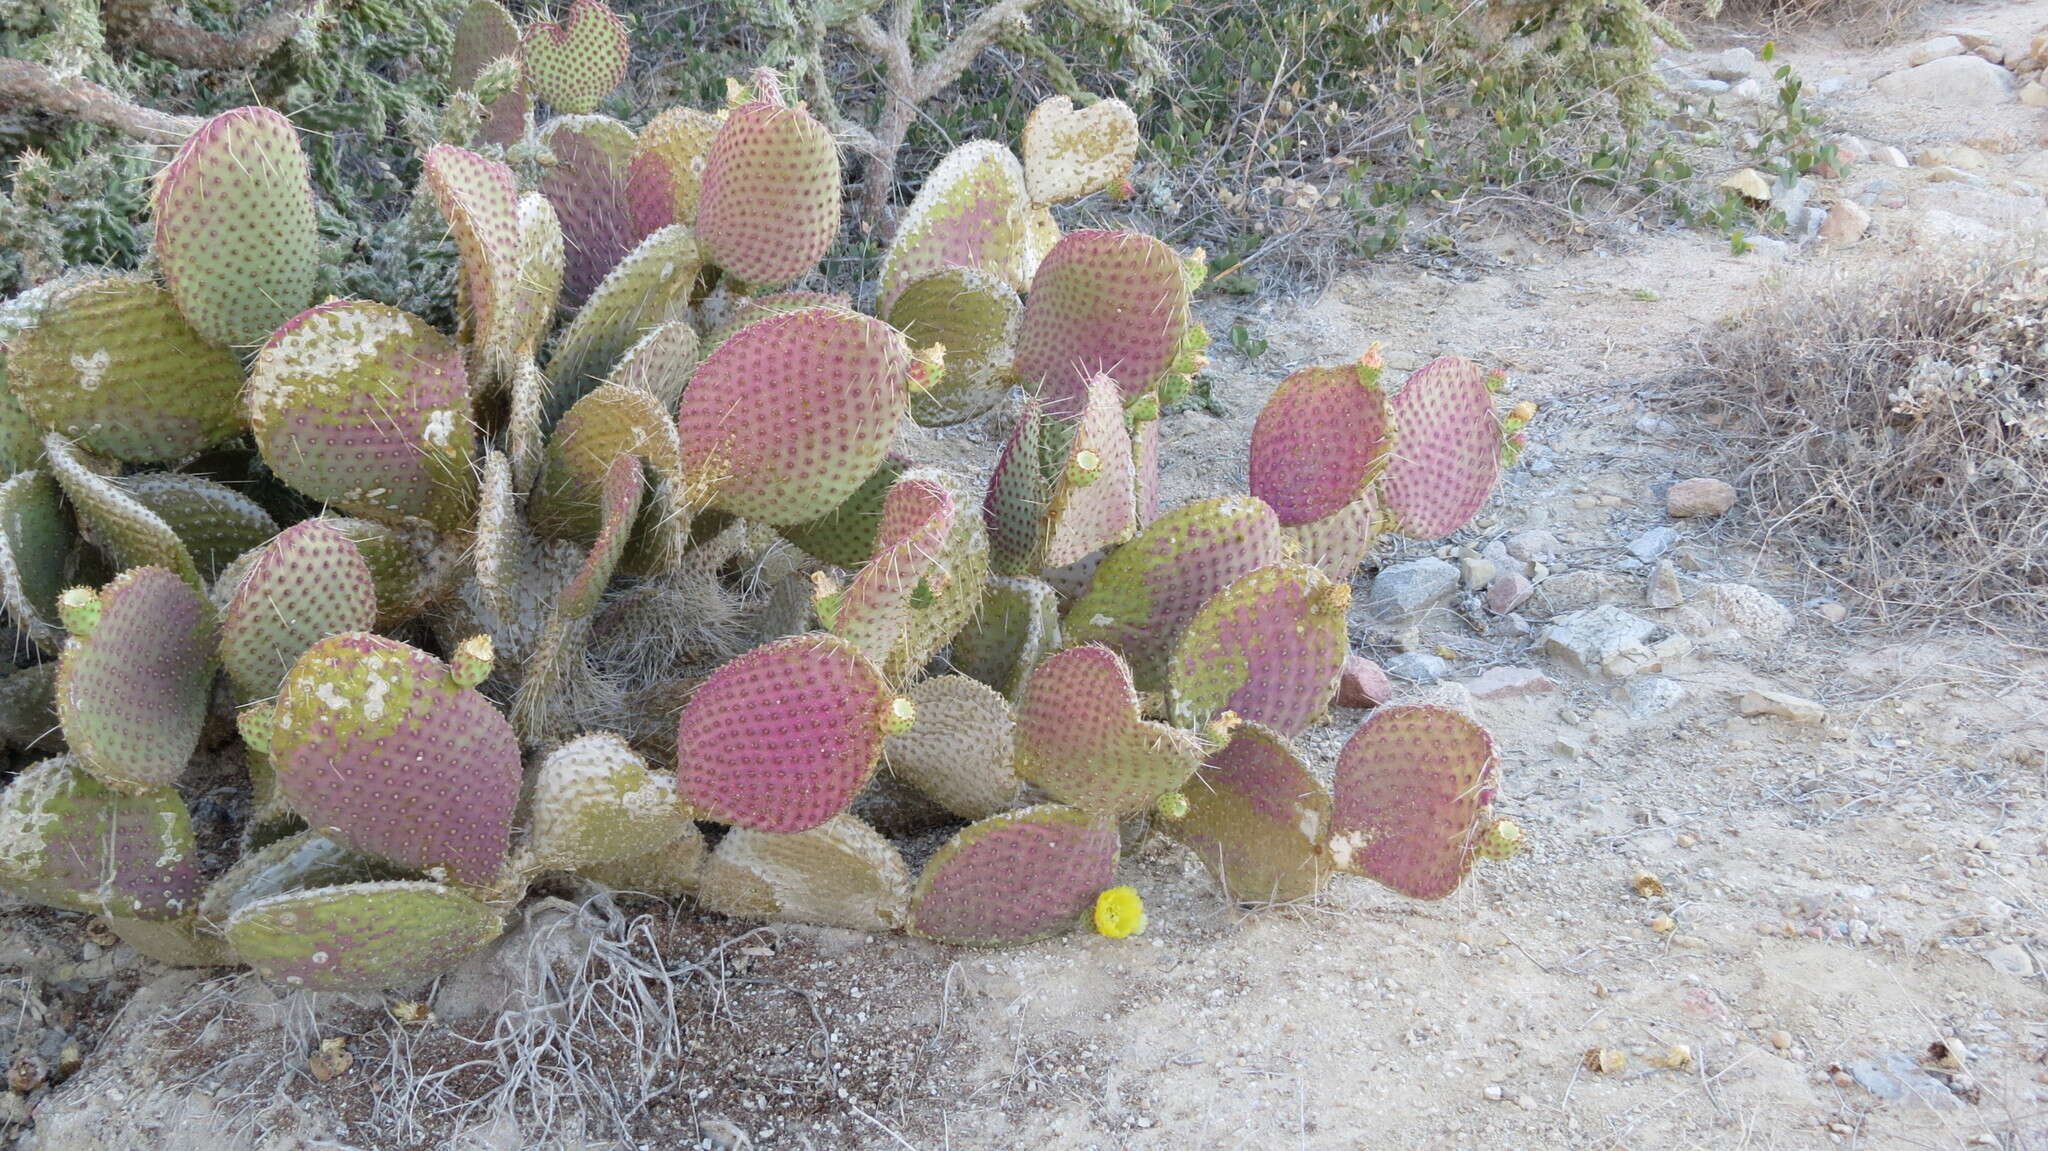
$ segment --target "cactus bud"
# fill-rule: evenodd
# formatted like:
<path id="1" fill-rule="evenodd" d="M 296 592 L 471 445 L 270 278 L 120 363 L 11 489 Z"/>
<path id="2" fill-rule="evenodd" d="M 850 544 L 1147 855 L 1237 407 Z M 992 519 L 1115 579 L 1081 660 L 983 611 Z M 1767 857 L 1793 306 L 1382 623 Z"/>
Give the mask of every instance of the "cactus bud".
<path id="1" fill-rule="evenodd" d="M 1137 425 L 1160 418 L 1160 397 L 1155 389 L 1146 393 L 1133 401 L 1126 411 L 1127 421 L 1134 431 Z"/>
<path id="2" fill-rule="evenodd" d="M 901 735 L 911 730 L 915 723 L 916 709 L 914 702 L 907 696 L 898 696 L 889 705 L 880 724 L 884 736 Z"/>
<path id="3" fill-rule="evenodd" d="M 1178 821 L 1186 817 L 1190 807 L 1187 796 L 1181 791 L 1173 791 L 1160 796 L 1155 805 L 1155 811 L 1162 818 L 1169 821 Z"/>
<path id="4" fill-rule="evenodd" d="M 1197 247 L 1187 254 L 1182 260 L 1183 274 L 1187 290 L 1191 294 L 1198 290 L 1208 277 L 1209 271 L 1206 249 L 1202 247 Z"/>
<path id="5" fill-rule="evenodd" d="M 273 703 L 251 705 L 239 711 L 236 716 L 237 728 L 245 744 L 252 750 L 266 755 L 270 752 L 272 731 L 276 708 Z"/>
<path id="6" fill-rule="evenodd" d="M 1233 733 L 1242 722 L 1241 717 L 1234 711 L 1226 709 L 1218 713 L 1203 727 L 1198 736 L 1204 747 L 1206 756 L 1221 750 L 1230 743 Z"/>
<path id="7" fill-rule="evenodd" d="M 1509 859 L 1520 852 L 1527 845 L 1524 831 L 1516 821 L 1503 817 L 1494 820 L 1482 829 L 1476 841 L 1475 851 L 1481 858 L 1498 861 Z"/>
<path id="8" fill-rule="evenodd" d="M 1525 425 L 1532 421 L 1537 413 L 1537 405 L 1532 401 L 1525 400 L 1518 403 L 1509 411 L 1507 418 L 1508 425 L 1517 427 Z"/>
<path id="9" fill-rule="evenodd" d="M 844 601 L 844 591 L 831 576 L 823 572 L 813 572 L 810 579 L 813 585 L 812 600 L 813 606 L 822 626 L 829 630 L 835 627 L 840 607 Z"/>
<path id="10" fill-rule="evenodd" d="M 451 680 L 461 688 L 474 688 L 489 678 L 493 671 L 495 655 L 493 639 L 487 634 L 478 634 L 461 641 L 451 659 Z"/>
<path id="11" fill-rule="evenodd" d="M 1485 377 L 1485 383 L 1488 391 L 1498 394 L 1505 390 L 1508 380 L 1508 376 L 1505 370 L 1496 368 L 1487 373 Z"/>
<path id="12" fill-rule="evenodd" d="M 1142 934 L 1146 926 L 1146 916 L 1142 901 L 1135 889 L 1128 886 L 1119 886 L 1105 890 L 1098 896 L 1093 913 L 1093 923 L 1098 932 L 1108 938 L 1119 939 Z"/>
<path id="13" fill-rule="evenodd" d="M 946 346 L 937 342 L 914 353 L 909 372 L 908 381 L 911 391 L 917 393 L 929 393 L 943 382 Z"/>
<path id="14" fill-rule="evenodd" d="M 57 602 L 59 617 L 66 629 L 76 637 L 81 639 L 89 636 L 101 618 L 102 604 L 96 592 L 86 587 L 73 587 L 62 593 Z"/>

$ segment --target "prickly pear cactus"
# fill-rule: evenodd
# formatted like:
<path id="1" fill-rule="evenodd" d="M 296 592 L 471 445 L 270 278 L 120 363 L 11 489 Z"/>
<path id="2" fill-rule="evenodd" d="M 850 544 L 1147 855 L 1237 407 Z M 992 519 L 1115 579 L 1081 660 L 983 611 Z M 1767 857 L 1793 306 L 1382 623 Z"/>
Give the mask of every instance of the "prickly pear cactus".
<path id="1" fill-rule="evenodd" d="M 526 77 L 536 94 L 560 112 L 570 114 L 590 114 L 626 77 L 630 48 L 625 24 L 600 0 L 575 0 L 560 23 L 540 22 L 528 28 L 520 48 Z"/>
<path id="2" fill-rule="evenodd" d="M 802 108 L 787 106 L 772 73 L 756 75 L 757 99 L 729 110 L 705 158 L 695 226 L 712 262 L 752 286 L 780 286 L 810 270 L 825 254 L 839 230 L 841 197 L 841 159 L 828 129 Z"/>
<path id="3" fill-rule="evenodd" d="M 1376 709 L 1346 744 L 1337 764 L 1329 852 L 1334 867 L 1370 877 L 1402 894 L 1419 899 L 1441 899 L 1456 889 L 1474 862 L 1475 846 L 1483 831 L 1482 814 L 1493 804 L 1498 756 L 1490 733 L 1462 713 L 1438 706 L 1395 706 Z"/>
<path id="4" fill-rule="evenodd" d="M 1077 926 L 1091 910 L 1099 893 L 1113 885 L 1119 842 L 1115 827 L 1083 812 L 1056 805 L 1040 805 L 996 815 L 964 828 L 924 866 L 912 895 L 909 929 L 915 934 L 941 942 L 977 946 L 1017 945 L 1056 935 Z"/>
<path id="5" fill-rule="evenodd" d="M 60 661 L 57 694 L 59 714 L 69 744 L 82 765 L 112 787 L 136 793 L 177 781 L 199 742 L 216 664 L 216 626 L 213 610 L 182 578 L 163 568 L 139 568 L 124 573 L 98 592 L 78 587 L 64 593 L 58 606 L 70 635 Z"/>

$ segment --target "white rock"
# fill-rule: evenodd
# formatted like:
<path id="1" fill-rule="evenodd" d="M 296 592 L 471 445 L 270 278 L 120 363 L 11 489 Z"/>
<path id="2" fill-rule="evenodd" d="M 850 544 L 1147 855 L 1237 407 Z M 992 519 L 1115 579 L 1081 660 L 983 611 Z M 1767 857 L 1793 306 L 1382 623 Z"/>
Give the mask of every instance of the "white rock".
<path id="1" fill-rule="evenodd" d="M 1929 40 L 1915 46 L 1909 53 L 1908 58 L 1909 64 L 1916 66 L 1925 64 L 1934 60 L 1961 55 L 1971 47 L 1954 35 L 1944 35 Z"/>
<path id="2" fill-rule="evenodd" d="M 1873 156 L 1879 161 L 1892 167 L 1901 169 L 1910 167 L 1910 162 L 1902 150 L 1894 146 L 1885 146 L 1875 150 Z"/>
<path id="3" fill-rule="evenodd" d="M 1846 200 L 1837 203 L 1829 209 L 1819 231 L 1821 241 L 1831 244 L 1849 244 L 1860 240 L 1868 230 L 1871 220 L 1870 212 L 1855 201 Z"/>
<path id="4" fill-rule="evenodd" d="M 1750 50 L 1740 47 L 1733 47 L 1706 59 L 1705 64 L 1707 75 L 1720 81 L 1735 81 L 1750 77 L 1755 73 L 1759 63 L 1758 59 Z"/>
<path id="5" fill-rule="evenodd" d="M 1949 56 L 1885 76 L 1872 85 L 1874 90 L 1891 97 L 1912 100 L 1945 107 L 1978 108 L 1998 105 L 2009 101 L 2015 84 L 2014 76 L 2004 68 L 1973 56 Z"/>
<path id="6" fill-rule="evenodd" d="M 2028 978 L 2033 974 L 2034 966 L 2031 955 L 2025 948 L 2017 944 L 2008 944 L 1984 953 L 1984 958 L 1993 968 L 2004 974 L 2020 978 Z"/>
<path id="7" fill-rule="evenodd" d="M 1665 663 L 1691 651 L 1691 642 L 1656 623 L 1614 606 L 1601 606 L 1578 612 L 1554 624 L 1545 635 L 1545 648 L 1551 655 L 1580 673 L 1619 679 L 1645 671 L 1661 670 Z"/>
<path id="8" fill-rule="evenodd" d="M 2019 94 L 2020 101 L 2023 105 L 2031 107 L 2041 107 L 2048 106 L 2048 86 L 2044 86 L 2038 81 L 2029 81 L 2022 89 Z"/>
<path id="9" fill-rule="evenodd" d="M 1645 675 L 1630 680 L 1627 688 L 1628 710 L 1631 717 L 1637 719 L 1647 719 L 1668 711 L 1684 699 L 1686 691 L 1682 683 L 1664 676 Z"/>
<path id="10" fill-rule="evenodd" d="M 1790 609 L 1766 593 L 1748 585 L 1731 582 L 1707 584 L 1695 593 L 1692 604 L 1751 642 L 1770 643 L 1782 638 L 1793 628 L 1794 616 Z"/>
<path id="11" fill-rule="evenodd" d="M 1739 706 L 1742 715 L 1752 717 L 1765 716 L 1781 718 L 1797 724 L 1814 725 L 1822 723 L 1826 717 L 1826 709 L 1816 702 L 1799 696 L 1773 690 L 1758 689 L 1747 692 L 1742 696 Z"/>

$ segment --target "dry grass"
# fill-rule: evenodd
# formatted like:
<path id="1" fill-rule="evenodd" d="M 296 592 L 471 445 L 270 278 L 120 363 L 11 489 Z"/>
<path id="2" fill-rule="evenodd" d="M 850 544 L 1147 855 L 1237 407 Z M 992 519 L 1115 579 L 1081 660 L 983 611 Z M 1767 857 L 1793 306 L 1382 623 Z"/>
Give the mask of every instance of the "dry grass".
<path id="1" fill-rule="evenodd" d="M 1676 18 L 1694 20 L 1707 16 L 1733 24 L 1777 32 L 1830 32 L 1853 44 L 1881 44 L 1899 41 L 1923 23 L 1926 0 L 1703 0 L 1682 0 L 1659 5 Z"/>
<path id="2" fill-rule="evenodd" d="M 2041 328 L 2048 301 L 2048 268 L 2031 258 L 1986 255 L 1897 265 L 1851 278 L 1834 275 L 1785 282 L 1708 339 L 1701 352 L 1706 370 L 1682 387 L 1679 399 L 1712 426 L 1703 433 L 1735 464 L 1768 536 L 1800 554 L 1816 576 L 1894 625 L 1959 616 L 1987 625 L 2048 629 L 2048 345 Z"/>

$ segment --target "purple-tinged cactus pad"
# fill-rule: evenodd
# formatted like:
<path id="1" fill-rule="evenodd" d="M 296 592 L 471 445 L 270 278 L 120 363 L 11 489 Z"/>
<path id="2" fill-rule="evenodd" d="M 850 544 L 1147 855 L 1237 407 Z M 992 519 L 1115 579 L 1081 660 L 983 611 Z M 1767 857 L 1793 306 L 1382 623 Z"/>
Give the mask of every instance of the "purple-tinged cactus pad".
<path id="1" fill-rule="evenodd" d="M 241 699 L 252 700 L 269 698 L 299 658 L 313 644 L 332 635 L 373 629 L 377 615 L 376 586 L 369 568 L 356 546 L 328 520 L 306 520 L 280 533 L 261 550 L 235 587 L 222 615 L 220 649 L 222 662 Z"/>
<path id="2" fill-rule="evenodd" d="M 891 842 L 855 816 L 841 814 L 807 831 L 779 835 L 735 827 L 712 852 L 703 867 L 697 897 L 701 909 L 741 920 L 797 923 L 859 931 L 890 931 L 901 925 L 906 913 L 911 877 L 900 852 Z"/>
<path id="3" fill-rule="evenodd" d="M 475 441 L 466 371 L 455 343 L 411 314 L 369 300 L 320 304 L 288 322 L 259 353 L 251 370 L 248 401 L 256 442 L 266 464 L 297 491 L 351 514 L 388 522 L 422 521 L 446 532 L 464 526 L 470 517 L 476 480 L 470 463 Z"/>
<path id="4" fill-rule="evenodd" d="M 907 408 L 910 353 L 900 334 L 879 320 L 830 308 L 810 308 L 769 317 L 746 326 L 712 351 L 698 367 L 679 407 L 678 426 L 686 468 L 707 468 L 720 478 L 712 505 L 733 514 L 777 524 L 803 523 L 832 511 L 860 488 L 882 463 Z"/>
<path id="5" fill-rule="evenodd" d="M 262 977 L 297 989 L 364 993 L 418 983 L 447 972 L 494 940 L 504 928 L 501 913 L 455 889 L 428 881 L 390 881 L 329 887 L 282 893 L 243 905 L 226 924 L 224 933 L 235 956 Z"/>
<path id="6" fill-rule="evenodd" d="M 882 268 L 877 305 L 880 312 L 888 314 L 911 283 L 939 271 L 954 269 L 980 272 L 1019 292 L 1030 284 L 1024 269 L 1027 201 L 1024 170 L 1010 150 L 994 142 L 979 140 L 957 146 L 930 172 L 901 221 Z"/>
<path id="7" fill-rule="evenodd" d="M 1332 582 L 1315 567 L 1291 562 L 1265 566 L 1239 578 L 1204 604 L 1182 631 L 1169 668 L 1170 706 L 1174 723 L 1195 729 L 1226 709 L 1290 738 L 1299 734 L 1330 702 L 1349 649 L 1347 627 L 1350 585 Z"/>
<path id="8" fill-rule="evenodd" d="M 1042 562 L 1047 567 L 1062 567 L 1079 562 L 1087 556 L 1130 539 L 1137 529 L 1136 476 L 1132 439 L 1126 428 L 1123 405 L 1114 379 L 1098 374 L 1087 385 L 1086 405 L 1075 424 L 1065 455 L 1061 474 L 1054 478 L 1054 493 L 1047 514 L 1047 540 Z"/>
<path id="9" fill-rule="evenodd" d="M 517 58 L 520 54 L 520 34 L 511 16 L 497 0 L 471 0 L 457 24 L 450 60 L 450 90 L 472 91 L 477 79 L 489 64 L 503 58 Z M 524 134 L 526 112 L 530 103 L 523 78 L 488 106 L 488 117 L 477 132 L 482 141 L 504 147 L 517 142 Z"/>
<path id="10" fill-rule="evenodd" d="M 875 473 L 838 507 L 818 519 L 779 528 L 779 534 L 802 551 L 825 563 L 849 569 L 858 568 L 877 552 L 877 539 L 887 495 L 908 466 L 905 460 L 892 456 L 885 459 Z"/>
<path id="11" fill-rule="evenodd" d="M 1058 652 L 1032 670 L 1019 693 L 1015 711 L 1017 726 L 1017 774 L 1061 803 L 1112 818 L 1146 811 L 1161 795 L 1179 788 L 1199 765 L 1204 752 L 1196 738 L 1186 731 L 1143 719 L 1128 667 L 1116 652 L 1098 645 L 1085 645 Z"/>
<path id="12" fill-rule="evenodd" d="M 117 481 L 133 499 L 162 521 L 185 547 L 201 577 L 211 582 L 238 557 L 275 535 L 278 526 L 262 506 L 235 489 L 200 476 L 174 472 L 136 474 Z"/>
<path id="13" fill-rule="evenodd" d="M 925 274 L 905 284 L 884 316 L 915 348 L 944 347 L 944 371 L 933 386 L 912 393 L 912 414 L 922 426 L 941 426 L 961 422 L 987 411 L 1007 393 L 1011 385 L 1008 372 L 1023 306 L 1008 283 L 985 271 L 969 268 L 946 268 Z"/>
<path id="14" fill-rule="evenodd" d="M 629 164 L 626 192 L 630 213 L 636 231 L 642 235 L 673 224 L 692 225 L 696 220 L 705 164 L 721 123 L 717 116 L 681 105 L 660 113 L 642 129 Z"/>
<path id="15" fill-rule="evenodd" d="M 986 582 L 978 612 L 954 637 L 951 659 L 956 669 L 1014 699 L 1029 670 L 1061 644 L 1057 593 L 1049 584 L 1035 578 L 992 576 Z"/>
<path id="16" fill-rule="evenodd" d="M 56 482 L 47 474 L 27 470 L 0 483 L 0 602 L 14 626 L 40 644 L 53 644 L 58 636 L 57 598 L 66 587 L 67 569 L 77 537 Z"/>
<path id="17" fill-rule="evenodd" d="M 553 119 L 540 133 L 540 143 L 550 151 L 556 161 L 542 172 L 539 189 L 554 207 L 561 225 L 566 259 L 562 298 L 565 306 L 579 306 L 642 236 L 634 228 L 627 202 L 627 174 L 636 141 L 630 127 L 604 116 L 578 115 Z"/>
<path id="18" fill-rule="evenodd" d="M 602 732 L 582 735 L 550 751 L 542 758 L 533 787 L 531 823 L 526 846 L 536 866 L 573 870 L 647 854 L 674 842 L 693 827 L 688 810 L 679 801 L 672 775 L 650 771 L 645 760 L 618 735 Z"/>
<path id="19" fill-rule="evenodd" d="M 737 297 L 728 292 L 729 282 L 721 280 L 712 293 L 699 303 L 701 320 L 713 323 L 703 345 L 703 354 L 707 356 L 738 331 L 755 322 L 786 313 L 816 308 L 828 308 L 848 314 L 857 311 L 849 297 L 839 293 L 818 291 L 786 290 L 755 296 Z"/>
<path id="20" fill-rule="evenodd" d="M 1438 540 L 1450 535 L 1472 520 L 1494 487 L 1501 465 L 1501 429 L 1484 373 L 1473 363 L 1455 356 L 1436 359 L 1411 375 L 1390 403 L 1399 442 L 1380 484 L 1382 500 L 1397 533 L 1415 540 Z"/>
<path id="21" fill-rule="evenodd" d="M 493 313 L 493 327 L 482 333 L 488 368 L 494 377 L 510 377 L 522 366 L 528 365 L 546 337 L 562 297 L 567 254 L 562 222 L 548 198 L 533 192 L 521 197 L 518 204 L 518 238 L 510 284 L 505 290 L 503 302 Z"/>
<path id="22" fill-rule="evenodd" d="M 1039 206 L 1070 201 L 1098 191 L 1118 191 L 1127 182 L 1135 162 L 1139 137 L 1137 121 L 1131 109 L 1119 99 L 1103 99 L 1078 110 L 1069 96 L 1057 95 L 1042 101 L 1028 116 L 1023 135 L 1023 165 L 1031 201 Z"/>
<path id="23" fill-rule="evenodd" d="M 0 794 L 0 887 L 46 905 L 82 912 L 154 920 L 178 918 L 196 908 L 202 889 L 198 850 L 186 808 L 174 789 L 148 788 L 128 795 L 105 786 L 70 756 L 58 756 L 24 770 Z"/>
<path id="24" fill-rule="evenodd" d="M 1328 845 L 1333 864 L 1341 870 L 1364 875 L 1412 898 L 1434 900 L 1451 895 L 1473 864 L 1473 844 L 1482 814 L 1492 804 L 1498 755 L 1491 735 L 1467 716 L 1450 708 L 1430 705 L 1382 707 L 1373 713 L 1344 746 L 1335 771 L 1332 832 Z"/>
<path id="25" fill-rule="evenodd" d="M 1051 414 L 1072 416 L 1085 404 L 1087 381 L 1100 372 L 1116 380 L 1126 403 L 1151 388 L 1172 369 L 1189 323 L 1189 296 L 1180 256 L 1158 239 L 1134 232 L 1087 230 L 1063 236 L 1036 270 L 1019 330 L 1014 368 L 1027 388 L 1035 388 Z"/>
<path id="26" fill-rule="evenodd" d="M 652 328 L 620 358 L 613 373 L 616 384 L 651 394 L 665 412 L 673 412 L 694 371 L 700 356 L 700 339 L 688 319 L 674 319 Z"/>
<path id="27" fill-rule="evenodd" d="M 590 114 L 625 78 L 631 48 L 624 22 L 600 0 L 575 0 L 561 22 L 539 22 L 529 26 L 520 48 L 525 75 L 534 93 L 564 114 Z"/>
<path id="28" fill-rule="evenodd" d="M 917 710 L 911 730 L 887 737 L 883 753 L 891 773 L 963 819 L 981 819 L 1014 806 L 1023 783 L 1014 771 L 1015 725 L 1007 701 L 988 686 L 963 675 L 946 675 L 925 679 L 907 691 Z"/>
<path id="29" fill-rule="evenodd" d="M 837 148 L 828 129 L 805 110 L 763 98 L 731 109 L 712 143 L 703 173 L 695 228 L 712 263 L 751 285 L 772 286 L 785 284 L 813 268 L 835 241 L 840 225 L 842 172 Z"/>
<path id="30" fill-rule="evenodd" d="M 1160 511 L 1161 485 L 1160 473 L 1162 456 L 1161 420 L 1155 418 L 1140 421 L 1132 436 L 1138 528 L 1142 529 L 1157 519 Z"/>
<path id="31" fill-rule="evenodd" d="M 1071 930 L 1089 914 L 1099 893 L 1113 885 L 1120 840 L 1114 824 L 1060 805 L 1040 805 L 994 816 L 964 828 L 936 853 L 922 870 L 912 894 L 909 930 L 913 934 L 944 943 L 974 946 L 1002 946 L 1029 943 Z"/>
<path id="32" fill-rule="evenodd" d="M 1284 379 L 1270 395 L 1252 431 L 1249 460 L 1251 492 L 1272 506 L 1284 526 L 1302 525 L 1331 516 L 1362 497 L 1387 464 L 1395 439 L 1387 399 L 1378 386 L 1378 368 L 1359 365 L 1303 368 Z"/>
<path id="33" fill-rule="evenodd" d="M 698 687 L 682 712 L 678 727 L 677 784 L 682 798 L 710 818 L 761 831 L 793 832 L 815 827 L 843 811 L 872 775 L 880 754 L 893 697 L 878 671 L 849 643 L 826 635 L 803 635 L 773 642 L 729 661 Z"/>
<path id="34" fill-rule="evenodd" d="M 1249 903 L 1283 903 L 1314 895 L 1332 874 L 1323 842 L 1331 823 L 1332 803 L 1328 790 L 1312 775 L 1285 736 L 1248 722 L 1234 729 L 1229 744 L 1210 758 L 1182 791 L 1189 805 L 1184 817 L 1162 823 L 1168 834 L 1191 849 L 1232 900 Z"/>
<path id="35" fill-rule="evenodd" d="M 611 270 L 560 336 L 546 365 L 546 378 L 554 385 L 547 404 L 550 417 L 558 417 L 583 395 L 612 375 L 619 360 L 650 329 L 686 315 L 700 266 L 699 246 L 687 227 L 674 226 L 651 233 Z"/>
<path id="36" fill-rule="evenodd" d="M 432 532 L 424 529 L 392 526 L 356 517 L 320 517 L 354 544 L 374 579 L 377 599 L 377 630 L 390 630 L 417 617 L 434 591 L 436 572 L 428 560 L 446 552 Z"/>
<path id="37" fill-rule="evenodd" d="M 452 145 L 438 144 L 428 150 L 423 162 L 424 177 L 456 241 L 459 258 L 457 301 L 466 333 L 486 338 L 501 325 L 500 310 L 511 306 L 520 242 L 519 197 L 516 179 L 507 165 Z"/>
<path id="38" fill-rule="evenodd" d="M 127 462 L 169 461 L 184 458 L 236 436 L 242 429 L 240 364 L 234 353 L 194 332 L 167 291 L 139 275 L 76 280 L 50 293 L 37 308 L 35 322 L 14 336 L 7 348 L 7 382 L 24 410 L 46 429 L 77 441 L 86 450 Z"/>
<path id="39" fill-rule="evenodd" d="M 84 766 L 109 785 L 134 792 L 176 782 L 196 748 L 205 719 L 215 668 L 216 632 L 212 607 L 178 575 L 161 568 L 139 568 L 123 573 L 98 594 L 100 618 L 88 635 L 72 634 L 61 657 L 57 697 L 60 716 L 70 748 Z"/>
<path id="40" fill-rule="evenodd" d="M 1163 690 L 1167 658 L 1180 631 L 1208 599 L 1245 574 L 1282 559 L 1280 527 L 1272 510 L 1256 497 L 1232 495 L 1190 504 L 1163 515 L 1101 564 L 1087 593 L 1071 607 L 1064 626 L 1069 638 L 1078 642 L 1102 642 L 1119 649 L 1129 661 L 1141 690 Z"/>
<path id="41" fill-rule="evenodd" d="M 314 828 L 348 846 L 421 871 L 441 871 L 461 882 L 485 886 L 496 878 L 506 852 L 522 777 L 520 750 L 509 722 L 476 690 L 458 686 L 445 663 L 406 644 L 365 633 L 348 633 L 323 639 L 303 654 L 279 690 L 271 732 L 271 755 L 281 796 Z"/>
<path id="42" fill-rule="evenodd" d="M 154 249 L 168 289 L 196 333 L 217 344 L 248 346 L 261 343 L 276 327 L 311 303 L 316 281 L 318 228 L 308 165 L 291 122 L 272 108 L 240 107 L 215 115 L 184 141 L 170 164 L 158 174 L 153 195 Z"/>
<path id="43" fill-rule="evenodd" d="M 198 921 L 218 932 L 242 906 L 283 893 L 352 884 L 411 878 L 403 870 L 377 858 L 351 850 L 332 839 L 306 829 L 245 852 L 240 859 L 209 886 L 197 906 Z"/>
<path id="44" fill-rule="evenodd" d="M 982 509 L 990 541 L 992 570 L 999 575 L 1020 576 L 1034 574 L 1042 565 L 1046 532 L 1046 518 L 1053 490 L 1042 463 L 1046 418 L 1038 401 L 1027 401 L 1010 433 L 992 473 Z"/>
<path id="45" fill-rule="evenodd" d="M 1318 567 L 1332 580 L 1347 583 L 1369 553 L 1382 532 L 1384 519 L 1379 504 L 1379 487 L 1368 488 L 1365 495 L 1328 516 L 1302 524 L 1281 527 L 1282 534 L 1295 546 L 1295 558 Z"/>
<path id="46" fill-rule="evenodd" d="M 852 643 L 893 682 L 914 669 L 903 666 L 911 622 L 912 600 L 922 585 L 931 596 L 927 578 L 941 576 L 936 566 L 961 510 L 951 491 L 925 469 L 916 469 L 896 481 L 884 499 L 874 555 L 842 593 L 829 625 L 831 631 Z"/>
<path id="47" fill-rule="evenodd" d="M 912 589 L 910 622 L 904 642 L 884 670 L 894 682 L 903 682 L 921 672 L 974 617 L 980 606 L 982 590 L 989 576 L 989 547 L 984 524 L 972 507 L 968 491 L 957 477 L 940 469 L 928 468 L 911 473 L 945 488 L 958 510 L 936 560 L 920 585 Z"/>

